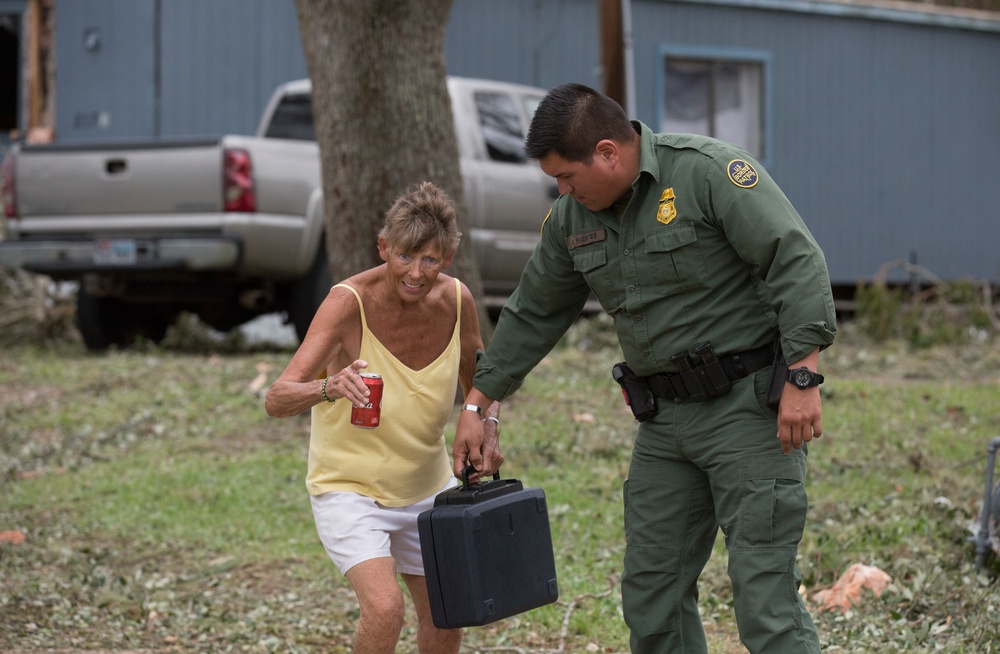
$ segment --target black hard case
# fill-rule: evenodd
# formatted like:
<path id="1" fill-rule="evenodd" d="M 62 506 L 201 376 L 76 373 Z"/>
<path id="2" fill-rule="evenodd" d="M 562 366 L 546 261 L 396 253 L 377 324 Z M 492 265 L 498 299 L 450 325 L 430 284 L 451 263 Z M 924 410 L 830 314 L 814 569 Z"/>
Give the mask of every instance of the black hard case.
<path id="1" fill-rule="evenodd" d="M 545 496 L 541 488 L 524 488 L 517 479 L 496 479 L 478 484 L 466 484 L 441 493 L 435 499 L 434 507 L 418 515 L 418 528 L 433 621 L 438 628 L 456 628 L 483 625 L 557 601 L 558 593 L 552 543 Z"/>

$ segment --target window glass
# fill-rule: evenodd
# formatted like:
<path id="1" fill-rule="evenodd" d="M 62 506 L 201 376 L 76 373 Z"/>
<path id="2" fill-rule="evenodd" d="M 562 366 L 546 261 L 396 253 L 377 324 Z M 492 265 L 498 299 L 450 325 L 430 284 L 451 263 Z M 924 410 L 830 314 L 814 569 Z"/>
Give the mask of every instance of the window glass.
<path id="1" fill-rule="evenodd" d="M 664 60 L 664 95 L 660 131 L 692 133 L 715 137 L 735 144 L 747 150 L 760 159 L 764 159 L 763 110 L 763 65 L 759 62 L 750 62 L 708 59 L 668 57 Z"/>
<path id="2" fill-rule="evenodd" d="M 277 107 L 266 132 L 267 137 L 299 140 L 316 141 L 315 137 L 311 99 L 309 95 L 302 94 L 300 95 L 289 95 L 282 98 Z"/>
<path id="3" fill-rule="evenodd" d="M 495 92 L 476 92 L 475 98 L 488 154 L 491 159 L 495 161 L 518 163 L 526 161 L 523 148 L 525 136 L 515 101 L 509 94 Z"/>

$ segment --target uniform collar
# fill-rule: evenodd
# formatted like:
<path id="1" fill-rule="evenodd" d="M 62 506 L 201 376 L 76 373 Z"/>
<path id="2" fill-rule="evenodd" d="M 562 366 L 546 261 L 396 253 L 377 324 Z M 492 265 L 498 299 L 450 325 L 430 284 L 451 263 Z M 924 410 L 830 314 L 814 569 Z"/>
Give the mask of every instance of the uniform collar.
<path id="1" fill-rule="evenodd" d="M 637 120 L 633 120 L 632 123 L 640 135 L 640 151 L 639 174 L 640 178 L 644 172 L 649 174 L 656 182 L 660 182 L 660 169 L 659 162 L 656 156 L 656 146 L 658 142 L 657 135 L 645 124 Z"/>

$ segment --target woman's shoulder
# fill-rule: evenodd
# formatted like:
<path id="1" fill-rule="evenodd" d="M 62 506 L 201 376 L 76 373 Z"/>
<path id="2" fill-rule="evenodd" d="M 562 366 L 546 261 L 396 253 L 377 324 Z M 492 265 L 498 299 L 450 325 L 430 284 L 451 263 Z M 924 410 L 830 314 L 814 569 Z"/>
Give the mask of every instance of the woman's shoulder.
<path id="1" fill-rule="evenodd" d="M 467 299 L 472 299 L 472 295 L 467 285 L 457 278 L 443 272 L 438 275 L 436 282 L 436 290 L 440 292 L 442 296 L 448 298 L 453 302 L 456 295 L 456 286 L 464 302 Z"/>
<path id="2" fill-rule="evenodd" d="M 351 294 L 351 289 L 363 297 L 370 292 L 372 288 L 380 284 L 383 278 L 378 272 L 380 265 L 376 267 L 364 270 L 349 277 L 337 283 L 333 288 L 342 292 Z"/>

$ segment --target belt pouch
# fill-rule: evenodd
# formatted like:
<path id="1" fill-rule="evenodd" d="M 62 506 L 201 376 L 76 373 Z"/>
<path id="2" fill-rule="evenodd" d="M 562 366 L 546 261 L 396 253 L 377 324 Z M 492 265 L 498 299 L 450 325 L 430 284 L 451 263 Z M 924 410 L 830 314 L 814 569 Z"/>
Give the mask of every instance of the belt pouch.
<path id="1" fill-rule="evenodd" d="M 647 380 L 637 375 L 629 368 L 625 362 L 621 362 L 614 365 L 612 369 L 613 378 L 621 387 L 626 403 L 630 408 L 637 421 L 642 422 L 654 416 L 657 412 L 656 401 Z"/>

